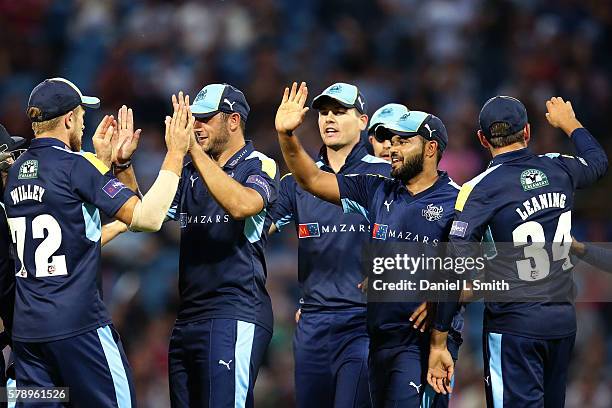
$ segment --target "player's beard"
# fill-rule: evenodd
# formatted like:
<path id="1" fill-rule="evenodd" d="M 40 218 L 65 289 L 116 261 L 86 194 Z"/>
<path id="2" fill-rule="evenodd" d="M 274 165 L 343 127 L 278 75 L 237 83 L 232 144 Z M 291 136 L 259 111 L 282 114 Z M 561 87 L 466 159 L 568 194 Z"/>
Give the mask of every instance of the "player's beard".
<path id="1" fill-rule="evenodd" d="M 392 170 L 391 175 L 392 177 L 401 181 L 404 185 L 408 183 L 408 181 L 416 176 L 422 172 L 424 165 L 424 160 L 425 146 L 423 143 L 422 149 L 420 153 L 408 158 L 404 158 L 404 162 L 401 167 Z"/>
<path id="2" fill-rule="evenodd" d="M 82 130 L 76 129 L 69 135 L 69 142 L 71 150 L 75 152 L 79 152 L 81 150 L 82 144 Z"/>
<path id="3" fill-rule="evenodd" d="M 225 122 L 221 127 L 219 134 L 214 138 L 210 138 L 210 143 L 208 147 L 204 151 L 212 157 L 216 159 L 221 155 L 226 148 L 230 138 L 230 134 L 227 128 Z"/>

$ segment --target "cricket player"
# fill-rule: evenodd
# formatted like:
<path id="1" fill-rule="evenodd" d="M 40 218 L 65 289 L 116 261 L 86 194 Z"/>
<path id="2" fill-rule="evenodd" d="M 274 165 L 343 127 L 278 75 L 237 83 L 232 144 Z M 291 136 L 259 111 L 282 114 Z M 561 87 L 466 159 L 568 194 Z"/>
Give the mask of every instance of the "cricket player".
<path id="1" fill-rule="evenodd" d="M 294 220 L 298 241 L 298 278 L 302 292 L 297 326 L 294 337 L 295 382 L 297 407 L 371 407 L 367 376 L 368 339 L 366 327 L 366 300 L 358 285 L 362 280 L 360 263 L 363 243 L 368 241 L 370 225 L 357 214 L 344 214 L 341 208 L 318 198 L 300 187 L 291 173 L 282 177 L 279 198 L 272 213 L 274 222 L 271 231 L 280 230 Z M 334 83 L 312 101 L 312 107 L 318 111 L 318 125 L 323 145 L 316 165 L 323 171 L 331 174 L 370 174 L 389 175 L 390 169 L 388 162 L 368 154 L 365 145 L 360 142 L 360 135 L 368 123 L 366 100 L 357 87 L 346 83 Z"/>
<path id="2" fill-rule="evenodd" d="M 15 306 L 12 336 L 17 387 L 70 387 L 70 404 L 77 406 L 106 407 L 112 406 L 127 407 L 135 406 L 134 391 L 129 368 L 123 348 L 98 290 L 97 279 L 100 257 L 100 211 L 120 220 L 135 230 L 152 231 L 160 229 L 177 187 L 183 159 L 194 129 L 188 106 L 181 104 L 166 125 L 166 143 L 168 151 L 157 180 L 141 200 L 111 173 L 107 167 L 92 154 L 80 153 L 85 107 L 96 108 L 100 102 L 98 98 L 86 96 L 71 82 L 62 78 L 51 78 L 34 87 L 28 102 L 28 111 L 35 137 L 28 150 L 18 158 L 9 170 L 3 198 L 12 240 L 17 252 Z M 112 137 L 112 125 L 107 128 L 105 137 Z"/>
<path id="3" fill-rule="evenodd" d="M 308 91 L 304 82 L 298 87 L 295 82 L 291 89 L 286 88 L 275 122 L 283 155 L 297 182 L 304 189 L 327 201 L 342 206 L 345 212 L 360 214 L 370 224 L 372 239 L 396 242 L 417 242 L 434 249 L 448 236 L 452 219 L 452 208 L 460 188 L 443 172 L 438 171 L 437 165 L 448 142 L 446 130 L 440 119 L 426 112 L 412 111 L 402 114 L 393 125 L 381 125 L 376 130 L 381 138 L 391 136 L 392 179 L 377 175 L 348 175 L 327 173 L 318 168 L 303 149 L 294 133 L 302 122 L 308 109 L 304 107 Z M 368 302 L 367 321 L 370 338 L 369 377 L 374 407 L 400 406 L 419 407 L 423 393 L 423 368 L 429 345 L 428 335 L 414 327 L 409 317 L 420 304 L 413 302 Z M 459 333 L 463 318 L 457 316 L 455 333 Z"/>
<path id="4" fill-rule="evenodd" d="M 368 127 L 368 138 L 373 150 L 374 156 L 378 157 L 390 162 L 391 160 L 389 150 L 390 152 L 391 143 L 389 139 L 383 140 L 376 139 L 376 128 L 380 125 L 386 123 L 392 123 L 397 121 L 401 115 L 408 113 L 408 108 L 403 105 L 395 103 L 389 103 L 379 108 L 371 117 Z"/>
<path id="5" fill-rule="evenodd" d="M 546 118 L 551 125 L 564 131 L 575 147 L 577 156 L 554 153 L 536 155 L 527 148 L 531 135 L 526 109 L 520 101 L 508 96 L 497 96 L 487 101 L 480 112 L 478 138 L 481 144 L 492 153 L 493 158 L 487 170 L 463 186 L 456 202 L 456 217 L 453 223 L 450 238 L 455 256 L 474 257 L 474 243 L 480 241 L 488 227 L 495 243 L 511 243 L 512 249 L 499 249 L 498 255 L 490 261 L 487 271 L 494 271 L 513 287 L 521 288 L 515 295 L 517 302 L 503 302 L 485 299 L 483 346 L 487 403 L 489 407 L 564 407 L 567 372 L 576 332 L 576 317 L 573 302 L 556 296 L 547 301 L 529 301 L 523 294 L 548 295 L 566 287 L 572 266 L 570 259 L 572 213 L 575 191 L 593 184 L 607 171 L 608 158 L 601 146 L 576 118 L 571 104 L 556 96 L 546 102 Z M 438 311 L 431 346 L 428 380 L 437 392 L 445 392 L 454 366 L 444 345 L 452 310 L 451 306 Z"/>
<path id="6" fill-rule="evenodd" d="M 250 109 L 244 94 L 229 84 L 209 84 L 200 91 L 190 107 L 195 117 L 195 135 L 190 148 L 191 161 L 183 167 L 180 184 L 168 216 L 180 223 L 181 233 L 179 268 L 179 284 L 180 304 L 169 347 L 169 380 L 171 407 L 254 407 L 253 389 L 259 368 L 272 335 L 273 321 L 271 302 L 265 286 L 267 273 L 264 251 L 271 222 L 270 209 L 277 197 L 279 177 L 276 162 L 255 149 L 252 142 L 245 139 L 245 129 Z"/>

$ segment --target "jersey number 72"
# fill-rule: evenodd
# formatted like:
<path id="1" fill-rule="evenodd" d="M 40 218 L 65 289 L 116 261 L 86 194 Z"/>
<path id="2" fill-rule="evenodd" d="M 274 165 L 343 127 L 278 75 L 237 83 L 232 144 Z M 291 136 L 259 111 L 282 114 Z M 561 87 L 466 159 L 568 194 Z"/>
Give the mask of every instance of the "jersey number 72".
<path id="1" fill-rule="evenodd" d="M 50 277 L 68 274 L 66 266 L 66 262 L 65 255 L 52 255 L 58 250 L 61 245 L 62 239 L 62 233 L 60 225 L 54 217 L 48 214 L 42 214 L 37 216 L 32 220 L 31 227 L 32 239 L 44 239 L 38 246 L 35 251 L 34 257 L 35 261 L 35 276 L 38 278 Z M 17 217 L 15 218 L 8 218 L 12 239 L 17 248 L 17 252 L 21 266 L 20 270 L 16 273 L 16 276 L 26 278 L 27 274 L 24 261 L 24 252 L 26 236 L 26 217 Z M 45 229 L 48 233 L 45 239 Z"/>

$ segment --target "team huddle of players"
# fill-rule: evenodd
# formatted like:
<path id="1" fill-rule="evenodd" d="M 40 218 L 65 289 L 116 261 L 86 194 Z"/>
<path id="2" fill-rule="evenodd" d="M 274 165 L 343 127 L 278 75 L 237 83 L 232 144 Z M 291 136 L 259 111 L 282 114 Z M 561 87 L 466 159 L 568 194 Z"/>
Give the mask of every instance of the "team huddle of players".
<path id="1" fill-rule="evenodd" d="M 116 116 L 105 116 L 93 135 L 95 154 L 81 151 L 84 108 L 98 108 L 100 100 L 84 95 L 68 80 L 54 77 L 39 84 L 30 95 L 27 112 L 35 137 L 24 153 L 21 139 L 2 134 L 6 154 L 3 183 L 6 224 L 2 226 L 1 316 L 12 340 L 16 387 L 69 387 L 71 406 L 136 407 L 134 388 L 127 358 L 99 292 L 97 280 L 102 245 L 126 230 L 154 232 L 167 220 L 178 220 L 181 230 L 179 269 L 180 306 L 168 350 L 171 407 L 252 407 L 254 382 L 273 333 L 272 303 L 265 287 L 267 270 L 264 253 L 267 237 L 294 221 L 298 242 L 298 278 L 302 292 L 294 340 L 296 402 L 298 407 L 446 407 L 449 403 L 461 338 L 466 297 L 450 296 L 436 305 L 405 302 L 367 302 L 361 270 L 362 249 L 371 240 L 400 242 L 404 231 L 433 252 L 437 243 L 450 242 L 456 256 L 474 256 L 474 246 L 485 238 L 520 246 L 525 259 L 505 263 L 501 256 L 490 260 L 519 282 L 552 279 L 570 269 L 571 219 L 574 191 L 594 183 L 607 170 L 607 158 L 601 146 L 577 120 L 570 103 L 555 97 L 546 102 L 548 123 L 563 130 L 575 146 L 577 156 L 532 153 L 526 148 L 531 136 L 526 110 L 519 100 L 504 95 L 489 99 L 480 112 L 478 140 L 494 156 L 487 170 L 460 188 L 438 165 L 450 140 L 444 124 L 437 116 L 394 103 L 385 105 L 368 118 L 366 99 L 355 85 L 341 83 L 330 85 L 308 105 L 317 112 L 322 147 L 316 162 L 303 150 L 296 133 L 307 115 L 308 90 L 304 82 L 285 89 L 275 120 L 280 146 L 291 173 L 280 178 L 277 164 L 255 148 L 244 135 L 250 109 L 244 93 L 229 84 L 205 85 L 192 102 L 182 93 L 172 96 L 173 115 L 165 119 L 166 156 L 156 181 L 146 194 L 141 195 L 131 161 L 140 137 L 130 108 L 122 107 Z M 486 302 L 483 341 L 487 401 L 490 407 L 563 407 L 568 364 L 577 325 L 572 302 Z M 565 196 L 564 204 L 535 210 L 528 203 L 536 196 Z M 375 154 L 370 155 L 360 136 L 366 129 Z M 117 221 L 101 226 L 100 211 Z"/>

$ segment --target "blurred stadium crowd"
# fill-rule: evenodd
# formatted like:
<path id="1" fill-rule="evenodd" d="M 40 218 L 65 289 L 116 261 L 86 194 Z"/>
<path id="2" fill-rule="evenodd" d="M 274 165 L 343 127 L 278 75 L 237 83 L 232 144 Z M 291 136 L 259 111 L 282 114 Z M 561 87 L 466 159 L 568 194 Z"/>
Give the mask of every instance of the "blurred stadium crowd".
<path id="1" fill-rule="evenodd" d="M 336 80 L 358 84 L 368 101 L 370 113 L 388 101 L 437 114 L 448 127 L 450 142 L 441 165 L 460 184 L 486 168 L 488 157 L 475 138 L 478 110 L 486 99 L 498 93 L 521 98 L 529 111 L 533 137 L 531 146 L 535 152 L 568 152 L 569 146 L 562 134 L 544 123 L 545 99 L 556 94 L 572 101 L 578 116 L 610 153 L 612 104 L 612 5 L 609 1 L 583 0 L 429 0 L 174 0 L 0 0 L 0 120 L 13 134 L 32 136 L 24 111 L 30 90 L 44 78 L 58 76 L 69 78 L 85 92 L 101 97 L 102 110 L 87 113 L 85 148 L 91 149 L 91 135 L 103 113 L 114 113 L 124 103 L 135 109 L 136 126 L 144 129 L 134 168 L 144 191 L 151 185 L 163 160 L 163 118 L 171 109 L 169 95 L 181 89 L 193 95 L 207 83 L 228 82 L 244 91 L 252 108 L 246 131 L 258 149 L 275 158 L 286 173 L 274 131 L 274 116 L 284 86 L 292 80 L 305 80 L 314 95 Z M 160 234 L 126 234 L 104 248 L 102 275 L 106 297 L 132 366 L 141 407 L 168 407 L 167 346 L 177 302 L 178 226 L 168 223 Z M 256 391 L 257 407 L 291 407 L 293 403 L 293 367 L 292 354 L 293 316 L 298 303 L 296 238 L 289 231 L 274 237 L 267 248 L 268 286 L 275 312 L 275 331 L 265 365 L 261 368 Z M 578 308 L 578 333 L 567 397 L 567 406 L 609 407 L 612 400 L 612 303 L 579 303 Z M 476 305 L 468 308 L 464 342 L 457 368 L 457 385 L 451 406 L 460 408 L 485 406 L 480 345 L 482 308 Z M 577 210 L 573 218 L 573 234 L 582 241 L 607 242 L 612 238 L 609 193 L 612 184 L 609 177 L 577 198 Z M 320 142 L 313 112 L 301 134 L 308 149 L 316 155 Z"/>

